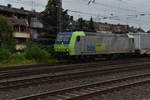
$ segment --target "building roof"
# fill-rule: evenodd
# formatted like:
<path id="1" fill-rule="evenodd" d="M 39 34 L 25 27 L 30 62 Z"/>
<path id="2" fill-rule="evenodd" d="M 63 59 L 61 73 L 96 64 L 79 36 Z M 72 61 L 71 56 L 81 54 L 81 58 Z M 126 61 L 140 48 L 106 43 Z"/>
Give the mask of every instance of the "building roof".
<path id="1" fill-rule="evenodd" d="M 6 18 L 10 21 L 11 21 L 12 26 L 13 25 L 16 25 L 29 26 L 29 24 L 27 20 L 26 19 L 22 19 L 10 18 Z"/>
<path id="2" fill-rule="evenodd" d="M 22 9 L 10 7 L 8 6 L 0 5 L 0 11 L 2 11 L 14 13 L 26 15 L 33 14 L 35 14 L 31 11 L 30 11 Z"/>

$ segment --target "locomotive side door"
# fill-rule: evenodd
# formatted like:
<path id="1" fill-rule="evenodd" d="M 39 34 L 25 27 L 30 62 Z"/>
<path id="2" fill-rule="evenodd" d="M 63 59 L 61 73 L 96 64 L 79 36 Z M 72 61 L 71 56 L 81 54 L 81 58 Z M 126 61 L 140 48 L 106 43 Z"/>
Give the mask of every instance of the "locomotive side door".
<path id="1" fill-rule="evenodd" d="M 84 42 L 85 44 L 85 37 L 80 36 L 79 47 L 79 49 L 80 55 L 84 55 L 84 51 L 85 47 L 84 44 L 85 46 Z"/>
<path id="2" fill-rule="evenodd" d="M 84 43 L 83 45 L 84 41 L 84 37 L 80 36 L 78 36 L 76 40 L 75 47 L 76 55 L 82 55 L 83 50 L 84 48 L 83 47 Z"/>

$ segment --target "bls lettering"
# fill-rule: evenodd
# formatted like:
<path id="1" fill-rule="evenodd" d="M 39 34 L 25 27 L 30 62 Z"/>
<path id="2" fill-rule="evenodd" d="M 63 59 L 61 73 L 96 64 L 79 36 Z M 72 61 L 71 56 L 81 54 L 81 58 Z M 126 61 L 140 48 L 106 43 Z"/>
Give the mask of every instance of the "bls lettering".
<path id="1" fill-rule="evenodd" d="M 96 50 L 95 46 L 89 45 L 87 45 L 87 51 L 96 51 Z"/>

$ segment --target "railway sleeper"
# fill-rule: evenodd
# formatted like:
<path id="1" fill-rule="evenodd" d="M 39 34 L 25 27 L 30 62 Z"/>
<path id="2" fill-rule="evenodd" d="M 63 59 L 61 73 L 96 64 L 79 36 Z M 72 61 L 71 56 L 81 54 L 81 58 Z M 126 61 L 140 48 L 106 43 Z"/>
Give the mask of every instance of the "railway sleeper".
<path id="1" fill-rule="evenodd" d="M 92 93 L 94 91 L 91 91 L 86 88 L 87 89 L 82 89 L 78 91 L 80 91 L 86 93 L 84 94 L 88 93 Z"/>
<path id="2" fill-rule="evenodd" d="M 64 94 L 60 95 L 62 94 L 57 94 L 59 95 L 56 95 L 58 99 L 61 99 L 59 100 L 63 99 L 62 100 L 67 99 L 73 98 L 72 97 Z"/>
<path id="3" fill-rule="evenodd" d="M 76 94 L 71 92 L 69 93 L 64 93 L 67 95 L 72 97 L 77 96 L 79 96 L 79 94 Z"/>
<path id="4" fill-rule="evenodd" d="M 77 91 L 73 90 L 75 91 L 69 92 L 77 95 L 85 94 L 85 93 Z"/>
<path id="5" fill-rule="evenodd" d="M 100 91 L 98 89 L 90 88 L 86 88 L 89 90 L 95 92 L 96 91 Z"/>

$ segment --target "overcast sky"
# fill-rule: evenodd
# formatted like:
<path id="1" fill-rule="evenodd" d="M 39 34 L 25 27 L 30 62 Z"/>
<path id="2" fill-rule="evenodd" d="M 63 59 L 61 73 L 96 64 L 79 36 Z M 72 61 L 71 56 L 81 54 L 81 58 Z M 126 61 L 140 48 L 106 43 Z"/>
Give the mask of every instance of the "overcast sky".
<path id="1" fill-rule="evenodd" d="M 117 24 L 119 23 L 122 24 L 126 24 L 133 25 L 137 27 L 141 27 L 145 29 L 146 30 L 150 29 L 150 0 L 95 0 L 96 2 L 89 5 L 88 4 L 88 0 L 63 0 L 63 7 L 64 9 L 68 9 L 76 12 L 70 12 L 68 13 L 76 17 L 74 18 L 76 19 L 80 17 L 85 17 L 83 18 L 88 19 L 92 16 L 96 21 L 100 21 L 105 22 Z M 6 5 L 9 3 L 10 3 L 14 6 L 12 7 L 19 7 L 19 9 L 22 5 L 25 9 L 31 10 L 32 9 L 37 9 L 35 10 L 40 11 L 44 10 L 44 8 L 48 0 L 6 0 L 0 0 L 0 4 L 2 5 Z"/>

